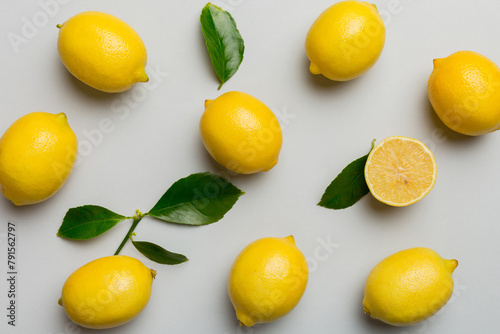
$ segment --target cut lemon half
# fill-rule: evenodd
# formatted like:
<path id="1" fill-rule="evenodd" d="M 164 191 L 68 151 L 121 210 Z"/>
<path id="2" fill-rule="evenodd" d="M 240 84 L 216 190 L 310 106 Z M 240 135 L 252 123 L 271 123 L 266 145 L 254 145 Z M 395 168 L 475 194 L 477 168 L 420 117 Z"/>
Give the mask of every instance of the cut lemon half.
<path id="1" fill-rule="evenodd" d="M 376 146 L 373 149 L 368 156 L 364 172 L 366 181 L 371 194 L 378 200 L 389 205 L 398 207 L 407 206 L 417 202 L 429 193 L 435 184 L 437 172 L 437 167 L 435 159 L 431 151 L 423 143 L 418 140 L 406 137 L 398 136 L 393 136 L 385 139 Z"/>

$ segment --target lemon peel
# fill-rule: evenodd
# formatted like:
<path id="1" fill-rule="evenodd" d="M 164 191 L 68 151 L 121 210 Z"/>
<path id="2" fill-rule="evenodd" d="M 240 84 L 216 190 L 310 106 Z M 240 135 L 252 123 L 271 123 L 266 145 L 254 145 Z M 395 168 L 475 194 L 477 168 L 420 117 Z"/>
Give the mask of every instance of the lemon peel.
<path id="1" fill-rule="evenodd" d="M 147 56 L 145 45 L 136 31 L 125 22 L 110 14 L 94 11 L 90 11 L 77 14 L 58 26 L 59 30 L 57 45 L 58 52 L 62 62 L 71 74 L 86 84 L 101 91 L 111 93 L 123 92 L 131 88 L 136 82 L 147 82 L 149 78 L 145 71 Z"/>
<path id="2" fill-rule="evenodd" d="M 451 297 L 454 285 L 452 274 L 458 265 L 458 261 L 444 259 L 431 249 L 423 247 L 415 247 L 398 252 L 384 259 L 375 266 L 367 277 L 364 290 L 363 306 L 364 312 L 373 318 L 395 326 L 408 326 L 417 324 L 429 318 L 441 309 Z"/>
<path id="3" fill-rule="evenodd" d="M 205 100 L 205 110 L 201 117 L 199 125 L 200 135 L 203 143 L 208 152 L 215 160 L 228 169 L 237 173 L 250 174 L 269 170 L 277 164 L 282 144 L 282 133 L 280 125 L 274 113 L 261 101 L 246 93 L 233 91 L 225 93 L 213 100 Z"/>
<path id="4" fill-rule="evenodd" d="M 94 260 L 79 268 L 69 276 L 64 284 L 60 298 L 58 302 L 64 309 L 69 318 L 77 324 L 83 327 L 95 329 L 102 329 L 113 328 L 124 324 L 135 318 L 147 305 L 151 294 L 153 280 L 157 272 L 148 268 L 137 259 L 122 255 L 114 255 Z"/>
<path id="5" fill-rule="evenodd" d="M 306 37 L 305 48 L 306 54 L 310 61 L 310 72 L 315 75 L 320 74 L 334 81 L 347 81 L 359 77 L 372 68 L 381 55 L 385 42 L 385 25 L 375 5 L 359 1 L 341 1 L 326 9 L 314 22 L 311 26 Z"/>
<path id="6" fill-rule="evenodd" d="M 493 61 L 478 53 L 470 51 L 458 51 L 445 58 L 438 58 L 433 61 L 434 66 L 427 85 L 428 96 L 434 110 L 443 123 L 452 130 L 465 135 L 474 136 L 483 135 L 498 130 L 500 126 L 500 81 L 500 69 Z"/>
<path id="7" fill-rule="evenodd" d="M 282 238 L 275 238 L 271 237 L 258 239 L 244 248 L 234 261 L 228 279 L 228 293 L 241 326 L 251 327 L 256 324 L 272 322 L 288 314 L 299 302 L 306 288 L 308 277 L 308 268 L 306 260 L 302 253 L 296 246 L 293 236 Z"/>
<path id="8" fill-rule="evenodd" d="M 9 127 L 0 139 L 0 189 L 3 194 L 16 205 L 28 205 L 43 202 L 55 194 L 64 184 L 71 173 L 77 157 L 78 148 L 77 137 L 69 125 L 65 113 L 54 114 L 43 112 L 33 112 L 19 118 Z"/>

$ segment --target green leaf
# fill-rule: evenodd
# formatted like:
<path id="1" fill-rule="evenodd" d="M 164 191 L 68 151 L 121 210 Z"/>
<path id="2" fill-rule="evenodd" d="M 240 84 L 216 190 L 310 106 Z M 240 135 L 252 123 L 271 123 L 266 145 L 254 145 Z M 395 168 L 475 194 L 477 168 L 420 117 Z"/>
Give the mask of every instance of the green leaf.
<path id="1" fill-rule="evenodd" d="M 231 78 L 238 69 L 243 59 L 244 47 L 244 42 L 237 28 L 235 21 L 229 13 L 210 3 L 208 3 L 202 10 L 200 19 L 202 31 L 211 60 L 214 69 L 221 83 L 218 88 L 219 89 L 227 80 Z"/>
<path id="2" fill-rule="evenodd" d="M 353 205 L 365 195 L 370 192 L 364 176 L 364 170 L 368 156 L 374 146 L 374 142 L 373 140 L 370 152 L 366 155 L 352 162 L 344 168 L 340 174 L 334 179 L 326 189 L 318 205 L 331 209 L 344 209 Z"/>
<path id="3" fill-rule="evenodd" d="M 142 241 L 137 241 L 131 240 L 133 244 L 138 251 L 149 259 L 153 261 L 158 263 L 163 264 L 173 265 L 182 263 L 188 261 L 187 257 L 181 254 L 173 253 L 153 243 Z"/>
<path id="4" fill-rule="evenodd" d="M 115 213 L 103 207 L 91 205 L 86 205 L 80 207 L 72 208 L 68 210 L 58 231 L 57 235 L 61 237 L 69 239 L 82 240 L 93 238 L 105 232 L 124 220 L 130 218 Z"/>
<path id="5" fill-rule="evenodd" d="M 192 225 L 204 225 L 213 223 L 221 219 L 231 209 L 243 192 L 232 184 L 227 180 L 210 172 L 193 174 L 174 183 L 149 212 L 148 215 L 163 220 L 174 223 Z"/>

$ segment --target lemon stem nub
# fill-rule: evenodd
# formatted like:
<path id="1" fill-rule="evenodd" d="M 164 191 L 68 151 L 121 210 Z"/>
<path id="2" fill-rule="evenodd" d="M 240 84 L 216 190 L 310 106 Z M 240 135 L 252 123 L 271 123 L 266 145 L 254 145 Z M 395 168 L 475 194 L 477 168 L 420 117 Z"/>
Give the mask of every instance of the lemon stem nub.
<path id="1" fill-rule="evenodd" d="M 458 265 L 458 261 L 454 259 L 452 260 L 445 260 L 445 265 L 450 272 L 451 273 L 456 269 Z"/>
<path id="2" fill-rule="evenodd" d="M 149 81 L 149 77 L 145 71 L 146 70 L 143 70 L 139 72 L 137 76 L 137 81 L 140 82 L 147 82 Z"/>
<path id="3" fill-rule="evenodd" d="M 207 99 L 206 101 L 205 99 L 204 107 L 207 108 L 213 101 L 214 100 Z"/>
<path id="4" fill-rule="evenodd" d="M 316 75 L 317 74 L 321 74 L 319 67 L 316 64 L 312 63 L 310 65 L 310 71 L 311 73 Z"/>
<path id="5" fill-rule="evenodd" d="M 433 60 L 433 64 L 435 68 L 436 67 L 440 65 L 444 60 L 443 58 L 437 58 Z"/>

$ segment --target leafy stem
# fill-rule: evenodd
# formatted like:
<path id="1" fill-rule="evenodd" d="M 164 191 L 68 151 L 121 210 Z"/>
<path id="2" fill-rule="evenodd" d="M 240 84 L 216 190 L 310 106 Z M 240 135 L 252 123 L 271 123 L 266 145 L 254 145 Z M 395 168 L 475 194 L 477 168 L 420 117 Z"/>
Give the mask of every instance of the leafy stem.
<path id="1" fill-rule="evenodd" d="M 140 210 L 136 210 L 136 214 L 132 215 L 133 222 L 129 230 L 118 248 L 114 254 L 114 255 L 118 255 L 126 243 L 131 237 L 135 229 L 144 216 L 148 214 L 143 214 Z"/>
<path id="2" fill-rule="evenodd" d="M 149 212 L 143 213 L 139 210 L 131 217 L 123 216 L 103 207 L 95 205 L 86 205 L 69 209 L 66 214 L 57 233 L 59 237 L 75 240 L 86 240 L 99 236 L 125 220 L 133 219 L 132 224 L 115 253 L 117 256 L 129 239 L 135 248 L 142 254 L 153 261 L 163 264 L 178 264 L 189 260 L 184 255 L 171 252 L 155 244 L 145 241 L 135 241 L 131 237 L 140 221 L 146 216 L 172 224 L 179 224 L 197 226 L 211 224 L 220 220 L 231 209 L 243 192 L 225 179 L 213 173 L 206 172 L 192 174 L 175 182 L 162 196 Z"/>

